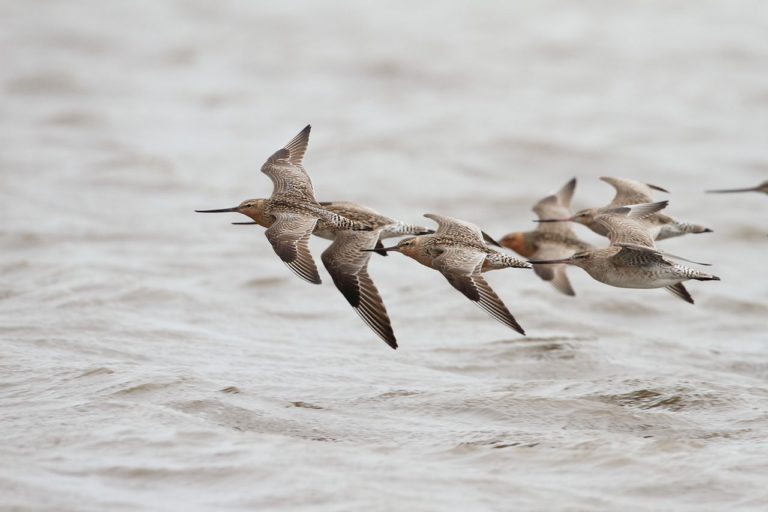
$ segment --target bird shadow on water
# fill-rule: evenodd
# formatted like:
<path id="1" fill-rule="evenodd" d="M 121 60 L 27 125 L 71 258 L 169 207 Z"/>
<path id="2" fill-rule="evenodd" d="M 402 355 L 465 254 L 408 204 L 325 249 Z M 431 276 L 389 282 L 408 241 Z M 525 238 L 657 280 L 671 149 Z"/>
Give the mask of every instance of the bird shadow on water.
<path id="1" fill-rule="evenodd" d="M 520 339 L 505 339 L 488 342 L 480 345 L 468 343 L 461 347 L 454 347 L 434 350 L 435 358 L 431 367 L 438 370 L 461 373 L 488 372 L 521 376 L 533 371 L 532 362 L 543 362 L 547 367 L 535 366 L 544 374 L 549 374 L 549 362 L 567 363 L 568 367 L 586 369 L 594 364 L 592 350 L 586 347 L 598 339 L 591 337 L 552 336 Z M 562 367 L 558 371 L 566 371 Z"/>
<path id="2" fill-rule="evenodd" d="M 577 352 L 584 343 L 597 341 L 597 337 L 557 336 L 549 337 L 531 337 L 511 339 L 504 339 L 487 342 L 479 346 L 475 343 L 468 343 L 461 347 L 454 347 L 436 350 L 436 352 L 451 353 L 460 353 L 471 352 L 476 353 L 480 350 L 494 352 L 497 356 L 504 355 L 511 357 L 518 355 L 526 355 L 531 356 L 538 354 L 544 357 L 558 357 L 558 353 L 563 354 Z"/>

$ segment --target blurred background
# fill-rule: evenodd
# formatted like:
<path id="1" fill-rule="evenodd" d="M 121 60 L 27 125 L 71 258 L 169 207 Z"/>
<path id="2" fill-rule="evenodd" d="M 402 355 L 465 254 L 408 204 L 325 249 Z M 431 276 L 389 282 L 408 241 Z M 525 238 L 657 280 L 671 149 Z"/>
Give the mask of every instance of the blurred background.
<path id="1" fill-rule="evenodd" d="M 766 245 L 768 203 L 764 195 L 708 196 L 705 189 L 753 186 L 768 178 L 768 11 L 758 1 L 544 1 L 482 2 L 20 1 L 0 0 L 0 338 L 0 423 L 6 440 L 0 448 L 0 487 L 8 510 L 360 510 L 499 510 L 641 510 L 764 509 L 768 396 Z M 277 259 L 259 227 L 231 226 L 237 215 L 194 215 L 193 209 L 230 207 L 249 197 L 268 197 L 273 187 L 259 166 L 309 122 L 313 128 L 305 163 L 320 200 L 351 200 L 407 222 L 430 223 L 420 215 L 436 212 L 473 221 L 495 236 L 534 228 L 532 204 L 576 175 L 575 209 L 608 204 L 614 191 L 598 177 L 618 175 L 668 188 L 671 216 L 711 227 L 715 233 L 665 240 L 663 249 L 712 265 L 721 282 L 690 284 L 697 305 L 689 306 L 661 290 L 620 290 L 593 281 L 580 268 L 569 271 L 577 298 L 561 296 L 529 271 L 511 269 L 488 277 L 529 335 L 523 339 L 474 308 L 438 275 L 398 255 L 371 260 L 371 272 L 388 307 L 401 348 L 393 353 L 356 317 L 324 272 L 322 287 L 303 284 Z M 577 233 L 594 244 L 605 242 L 580 226 Z M 312 240 L 316 258 L 328 242 Z"/>

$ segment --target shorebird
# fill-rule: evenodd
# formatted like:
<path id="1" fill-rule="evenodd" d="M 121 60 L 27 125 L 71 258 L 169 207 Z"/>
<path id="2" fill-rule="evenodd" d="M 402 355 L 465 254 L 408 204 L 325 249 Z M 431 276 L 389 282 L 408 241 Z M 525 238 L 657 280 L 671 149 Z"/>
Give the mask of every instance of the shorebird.
<path id="1" fill-rule="evenodd" d="M 481 275 L 482 272 L 506 268 L 531 268 L 530 264 L 491 249 L 486 243 L 482 232 L 476 225 L 456 219 L 433 214 L 424 215 L 438 223 L 438 228 L 434 234 L 430 234 L 405 238 L 395 246 L 385 248 L 382 250 L 399 252 L 430 268 L 437 270 L 443 274 L 452 286 L 499 321 L 520 333 L 526 334 L 508 309 Z"/>
<path id="2" fill-rule="evenodd" d="M 690 261 L 657 250 L 647 224 L 642 222 L 643 218 L 654 214 L 667 206 L 667 201 L 654 203 L 624 206 L 606 210 L 595 216 L 595 220 L 608 234 L 611 244 L 608 248 L 580 251 L 567 258 L 548 260 L 529 260 L 534 264 L 570 264 L 581 267 L 596 280 L 612 286 L 624 288 L 665 288 L 687 302 L 694 304 L 693 299 L 682 283 L 691 279 L 703 281 L 720 280 L 719 277 L 676 264 L 672 259 Z"/>
<path id="3" fill-rule="evenodd" d="M 329 211 L 344 217 L 352 221 L 369 226 L 374 230 L 380 228 L 376 248 L 382 249 L 381 239 L 434 233 L 434 231 L 425 227 L 406 223 L 387 217 L 372 209 L 349 201 L 330 201 L 318 203 Z M 233 208 L 199 211 L 204 213 L 235 212 L 251 217 L 252 221 L 248 222 L 233 222 L 234 225 L 258 225 L 268 228 L 274 223 L 274 217 L 265 212 L 267 199 L 250 199 Z M 335 240 L 340 231 L 321 218 L 316 225 L 313 231 L 314 235 L 331 241 Z M 377 250 L 383 256 L 387 255 L 385 251 Z"/>
<path id="4" fill-rule="evenodd" d="M 552 223 L 540 223 L 535 231 L 509 233 L 500 239 L 500 244 L 527 258 L 545 260 L 561 258 L 566 258 L 576 252 L 591 249 L 591 245 L 580 240 L 575 234 L 568 223 L 564 222 Z M 576 186 L 576 178 L 573 178 L 558 191 L 542 199 L 535 204 L 533 210 L 540 219 L 564 218 L 571 216 L 570 206 L 572 197 Z M 574 297 L 575 293 L 567 277 L 565 264 L 540 265 L 536 264 L 532 266 L 535 272 L 543 281 L 549 281 L 558 290 L 564 294 Z"/>
<path id="5" fill-rule="evenodd" d="M 611 209 L 629 205 L 646 204 L 653 202 L 651 191 L 655 190 L 669 193 L 664 189 L 654 185 L 644 184 L 633 180 L 609 177 L 599 178 L 616 188 L 616 194 L 608 206 L 601 208 L 591 208 L 582 210 L 570 217 L 560 219 L 579 223 L 585 225 L 593 231 L 603 236 L 608 236 L 608 232 L 602 223 L 596 221 L 596 217 Z M 643 221 L 647 224 L 652 236 L 656 241 L 692 233 L 696 234 L 701 233 L 712 232 L 712 230 L 703 226 L 680 222 L 664 214 L 656 213 L 645 217 Z"/>
<path id="6" fill-rule="evenodd" d="M 731 189 L 708 190 L 707 193 L 730 193 L 753 192 L 759 192 L 763 193 L 768 194 L 768 181 L 765 181 L 760 184 L 754 187 L 749 188 Z"/>
<path id="7" fill-rule="evenodd" d="M 319 220 L 312 231 L 314 235 L 334 241 L 322 254 L 321 260 L 331 276 L 337 288 L 367 325 L 392 348 L 396 349 L 398 345 L 383 300 L 368 273 L 367 267 L 371 254 L 370 250 L 386 255 L 380 240 L 386 238 L 433 233 L 430 229 L 389 218 L 369 208 L 351 202 L 336 201 L 319 203 L 324 208 L 345 218 L 372 227 L 371 231 L 340 230 L 323 219 Z M 275 221 L 275 217 L 266 212 L 268 199 L 252 199 L 244 201 L 236 207 L 216 210 L 208 210 L 204 212 L 236 212 L 250 217 L 253 222 L 237 222 L 232 224 L 257 224 L 269 229 Z"/>
<path id="8" fill-rule="evenodd" d="M 265 233 L 275 252 L 288 267 L 301 278 L 314 284 L 321 284 L 317 268 L 309 250 L 308 240 L 319 220 L 323 220 L 335 229 L 342 230 L 372 230 L 370 226 L 354 222 L 325 208 L 316 201 L 312 183 L 302 164 L 303 158 L 307 148 L 311 126 L 307 125 L 302 131 L 282 148 L 277 151 L 263 164 L 261 171 L 270 177 L 274 187 L 270 199 L 264 199 L 263 214 L 271 217 L 272 221 Z M 216 213 L 228 211 L 238 211 L 246 205 L 247 201 L 235 208 L 215 210 L 195 210 L 202 213 Z"/>

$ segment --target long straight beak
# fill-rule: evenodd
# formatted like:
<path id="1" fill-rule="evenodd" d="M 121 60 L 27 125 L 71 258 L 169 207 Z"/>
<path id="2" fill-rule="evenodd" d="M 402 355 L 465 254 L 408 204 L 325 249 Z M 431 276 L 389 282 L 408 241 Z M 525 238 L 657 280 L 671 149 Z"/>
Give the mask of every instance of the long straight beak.
<path id="1" fill-rule="evenodd" d="M 559 264 L 563 263 L 567 264 L 572 262 L 570 258 L 563 258 L 565 259 L 549 260 L 528 260 L 528 262 L 535 265 L 536 264 Z"/>
<path id="2" fill-rule="evenodd" d="M 235 225 L 257 225 L 258 223 L 254 221 L 246 221 L 244 222 L 233 222 L 230 224 Z"/>
<path id="3" fill-rule="evenodd" d="M 218 213 L 233 212 L 237 212 L 239 211 L 239 207 L 233 207 L 231 208 L 218 209 L 206 210 L 195 210 L 195 212 L 202 213 Z"/>
<path id="4" fill-rule="evenodd" d="M 759 187 L 750 187 L 752 188 L 729 189 L 709 190 L 705 192 L 709 193 L 733 193 L 750 192 L 754 192 L 759 190 Z"/>
<path id="5" fill-rule="evenodd" d="M 399 252 L 399 248 L 396 246 L 391 246 L 393 247 L 382 248 L 366 249 L 362 249 L 359 251 L 364 252 L 387 252 L 392 251 Z"/>
<path id="6" fill-rule="evenodd" d="M 556 222 L 565 222 L 572 221 L 574 220 L 573 216 L 568 218 L 560 219 L 542 219 L 534 220 L 533 222 L 541 223 Z"/>

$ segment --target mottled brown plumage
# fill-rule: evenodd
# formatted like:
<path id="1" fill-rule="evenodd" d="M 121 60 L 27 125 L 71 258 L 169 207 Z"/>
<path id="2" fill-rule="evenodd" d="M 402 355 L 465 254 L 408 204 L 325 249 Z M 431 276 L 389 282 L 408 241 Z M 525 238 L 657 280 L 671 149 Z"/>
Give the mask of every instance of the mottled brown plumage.
<path id="1" fill-rule="evenodd" d="M 362 231 L 338 229 L 332 224 L 323 219 L 314 224 L 312 234 L 334 242 L 323 252 L 321 259 L 338 289 L 367 325 L 393 349 L 398 346 L 383 300 L 369 275 L 367 267 L 371 254 L 368 250 L 378 252 L 377 247 L 382 248 L 380 239 L 409 235 L 427 234 L 433 231 L 425 227 L 405 223 L 385 216 L 369 208 L 347 201 L 319 202 L 326 210 L 355 222 L 372 227 L 372 231 Z M 236 212 L 248 216 L 253 222 L 236 224 L 257 224 L 269 229 L 276 223 L 276 217 L 266 211 L 270 199 L 250 199 L 233 208 L 208 211 L 213 212 Z M 298 256 L 292 263 L 296 272 L 310 273 L 312 261 Z M 299 243 L 304 249 L 300 254 L 310 254 L 306 246 L 309 237 L 306 233 Z"/>
<path id="2" fill-rule="evenodd" d="M 509 327 L 523 334 L 523 330 L 504 304 L 480 274 L 485 271 L 504 268 L 530 268 L 529 264 L 506 255 L 490 248 L 484 240 L 482 231 L 473 224 L 449 217 L 432 214 L 424 215 L 438 223 L 438 228 L 434 234 L 423 235 L 404 239 L 395 246 L 384 249 L 399 252 L 421 263 L 442 273 L 451 285 L 492 316 Z"/>
<path id="3" fill-rule="evenodd" d="M 244 201 L 237 207 L 228 209 L 197 211 L 205 213 L 232 211 L 244 213 L 248 210 L 255 209 L 253 218 L 256 222 L 267 227 L 266 236 L 272 245 L 275 252 L 288 267 L 301 278 L 314 284 L 320 284 L 321 280 L 315 263 L 309 251 L 308 240 L 319 220 L 338 230 L 372 230 L 370 226 L 350 220 L 325 208 L 316 201 L 313 185 L 303 166 L 303 158 L 307 148 L 311 126 L 307 125 L 304 129 L 283 147 L 269 157 L 260 170 L 273 181 L 273 192 L 269 199 Z"/>

